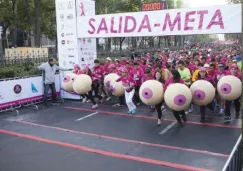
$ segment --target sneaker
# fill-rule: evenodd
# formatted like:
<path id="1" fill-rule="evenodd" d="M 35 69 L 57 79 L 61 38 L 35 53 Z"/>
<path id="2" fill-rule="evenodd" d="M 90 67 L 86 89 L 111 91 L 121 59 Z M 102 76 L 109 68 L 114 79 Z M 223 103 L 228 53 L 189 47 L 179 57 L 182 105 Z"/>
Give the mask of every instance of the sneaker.
<path id="1" fill-rule="evenodd" d="M 137 106 L 141 105 L 139 104 L 141 103 L 137 103 Z"/>
<path id="2" fill-rule="evenodd" d="M 136 113 L 136 109 L 133 109 L 131 113 L 134 114 Z"/>
<path id="3" fill-rule="evenodd" d="M 85 103 L 87 101 L 87 97 L 84 97 L 82 101 L 82 103 Z"/>
<path id="4" fill-rule="evenodd" d="M 162 120 L 158 119 L 157 125 L 161 125 L 161 121 Z"/>
<path id="5" fill-rule="evenodd" d="M 85 101 L 88 103 L 89 103 L 92 101 L 90 100 Z"/>
<path id="6" fill-rule="evenodd" d="M 109 97 L 105 100 L 108 101 L 112 100 L 111 99 L 111 97 Z"/>
<path id="7" fill-rule="evenodd" d="M 128 114 L 131 114 L 132 112 L 133 111 L 128 111 Z"/>
<path id="8" fill-rule="evenodd" d="M 229 116 L 225 116 L 224 119 L 226 121 L 231 121 L 231 117 Z"/>
<path id="9" fill-rule="evenodd" d="M 184 113 L 187 114 L 192 113 L 192 109 L 189 109 L 189 110 Z"/>
<path id="10" fill-rule="evenodd" d="M 98 107 L 97 103 L 96 105 L 93 105 L 92 108 L 93 109 L 99 108 Z"/>
<path id="11" fill-rule="evenodd" d="M 118 103 L 119 104 L 114 104 L 113 107 L 124 107 L 126 105 L 122 105 Z"/>
<path id="12" fill-rule="evenodd" d="M 166 110 L 165 106 L 163 105 L 161 108 L 162 112 L 165 112 Z"/>
<path id="13" fill-rule="evenodd" d="M 183 124 L 182 122 L 178 122 L 178 126 L 180 127 L 184 125 Z"/>
<path id="14" fill-rule="evenodd" d="M 220 109 L 219 115 L 222 116 L 224 115 L 224 109 Z"/>

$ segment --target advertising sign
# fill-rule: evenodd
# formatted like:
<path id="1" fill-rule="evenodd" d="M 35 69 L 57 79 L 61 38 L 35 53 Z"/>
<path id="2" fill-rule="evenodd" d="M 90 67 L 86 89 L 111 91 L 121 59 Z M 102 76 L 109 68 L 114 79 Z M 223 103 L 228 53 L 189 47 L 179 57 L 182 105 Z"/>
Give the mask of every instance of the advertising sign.
<path id="1" fill-rule="evenodd" d="M 12 106 L 18 105 L 33 101 L 34 100 L 41 100 L 43 96 L 44 92 L 44 87 L 43 78 L 44 77 L 40 76 L 39 77 L 35 77 L 20 79 L 13 80 L 3 81 L 0 82 L 0 87 L 4 87 L 4 89 L 0 89 L 0 109 L 2 108 L 6 108 Z M 56 79 L 55 84 L 56 88 L 56 92 L 60 92 L 60 82 L 59 75 L 56 75 Z"/>
<path id="2" fill-rule="evenodd" d="M 56 10 L 57 30 L 58 49 L 58 53 L 59 63 L 60 67 L 67 69 L 72 69 L 74 64 L 79 64 L 78 50 L 77 45 L 77 37 L 76 16 L 76 5 L 75 0 L 56 0 Z"/>

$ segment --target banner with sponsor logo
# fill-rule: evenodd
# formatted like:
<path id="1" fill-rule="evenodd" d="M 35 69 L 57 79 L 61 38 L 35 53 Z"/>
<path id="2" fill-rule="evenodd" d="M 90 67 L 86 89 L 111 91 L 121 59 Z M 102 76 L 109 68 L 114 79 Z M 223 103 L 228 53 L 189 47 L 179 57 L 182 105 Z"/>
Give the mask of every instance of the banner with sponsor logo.
<path id="1" fill-rule="evenodd" d="M 77 37 L 76 16 L 76 4 L 75 0 L 56 0 L 56 10 L 57 30 L 58 49 L 58 53 L 59 63 L 60 67 L 67 69 L 72 69 L 74 64 L 79 64 L 79 60 L 77 44 Z"/>
<path id="2" fill-rule="evenodd" d="M 81 36 L 79 40 L 78 38 L 78 52 L 80 59 L 80 66 L 83 67 L 84 65 L 88 65 L 91 68 L 95 67 L 94 66 L 94 61 L 97 57 L 96 44 L 96 38 L 81 38 Z M 88 16 L 95 16 L 95 1 L 83 0 L 76 0 L 76 6 L 77 16 L 77 20 L 82 20 L 83 17 Z M 84 28 L 79 26 L 81 25 L 77 26 L 77 30 L 83 29 Z"/>
<path id="3" fill-rule="evenodd" d="M 179 35 L 206 34 L 236 33 L 241 33 L 241 4 L 234 4 L 230 5 L 207 7 L 203 8 L 183 9 L 164 10 L 128 13 L 112 14 L 107 15 L 85 16 L 81 18 L 77 18 L 77 28 L 83 28 L 77 30 L 79 39 L 80 38 L 124 37 L 152 36 Z"/>
<path id="4" fill-rule="evenodd" d="M 30 102 L 36 100 L 41 100 L 43 96 L 44 92 L 44 87 L 43 78 L 44 77 L 40 76 L 39 77 L 35 77 L 20 79 L 4 81 L 1 81 L 0 84 L 1 89 L 0 90 L 0 109 L 9 107 L 19 105 Z M 56 92 L 60 92 L 60 82 L 59 75 L 56 75 L 56 79 L 55 83 L 56 87 Z"/>

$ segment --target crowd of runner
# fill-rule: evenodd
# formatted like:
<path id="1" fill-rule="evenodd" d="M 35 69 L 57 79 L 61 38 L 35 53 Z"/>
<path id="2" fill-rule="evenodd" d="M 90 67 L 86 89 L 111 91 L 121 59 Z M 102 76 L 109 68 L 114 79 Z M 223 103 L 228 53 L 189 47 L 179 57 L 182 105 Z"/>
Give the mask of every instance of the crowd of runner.
<path id="1" fill-rule="evenodd" d="M 122 57 L 113 61 L 108 56 L 103 66 L 100 64 L 99 60 L 94 60 L 95 66 L 92 70 L 86 65 L 81 71 L 80 66 L 76 65 L 74 67 L 74 74 L 87 74 L 91 77 L 93 82 L 91 91 L 87 94 L 82 95 L 83 102 L 92 102 L 92 109 L 96 109 L 98 105 L 95 98 L 98 98 L 100 103 L 112 100 L 111 96 L 113 89 L 113 84 L 109 88 L 105 88 L 104 83 L 104 77 L 111 73 L 117 73 L 120 77 L 117 81 L 122 81 L 125 91 L 125 95 L 117 98 L 118 102 L 115 106 L 123 106 L 126 104 L 129 110 L 128 113 L 132 114 L 136 114 L 136 109 L 140 104 L 139 89 L 143 82 L 150 80 L 159 80 L 163 85 L 165 91 L 170 83 L 179 83 L 184 84 L 189 87 L 194 82 L 198 80 L 205 80 L 210 82 L 215 87 L 217 86 L 217 82 L 223 77 L 227 75 L 233 75 L 241 79 L 241 57 L 237 47 L 223 47 L 211 46 L 211 48 L 198 48 L 194 51 L 187 49 L 181 51 L 157 52 L 153 54 L 146 53 L 140 56 L 133 53 L 128 57 Z M 209 108 L 211 114 L 218 111 L 218 116 L 223 116 L 226 121 L 231 120 L 231 104 L 233 103 L 235 107 L 235 117 L 240 117 L 240 99 L 233 101 L 224 101 L 217 93 L 212 103 L 206 106 L 200 106 L 201 122 L 205 122 L 205 116 L 206 108 Z M 182 121 L 187 122 L 186 114 L 193 113 L 193 105 L 192 103 L 187 111 L 172 111 L 179 124 L 182 125 Z M 160 104 L 150 107 L 152 114 L 156 109 L 158 116 L 158 125 L 161 125 L 162 113 L 166 108 L 162 102 Z"/>

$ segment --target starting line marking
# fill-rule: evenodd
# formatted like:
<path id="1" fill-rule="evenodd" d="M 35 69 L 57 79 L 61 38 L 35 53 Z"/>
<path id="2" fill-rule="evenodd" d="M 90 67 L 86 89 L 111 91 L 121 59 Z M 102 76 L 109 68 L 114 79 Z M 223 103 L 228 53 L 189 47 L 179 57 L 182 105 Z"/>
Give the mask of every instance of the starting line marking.
<path id="1" fill-rule="evenodd" d="M 172 122 L 172 123 L 162 130 L 159 134 L 162 135 L 164 134 L 176 124 L 178 122 Z"/>
<path id="2" fill-rule="evenodd" d="M 92 113 L 88 115 L 83 117 L 76 120 L 74 121 L 80 121 L 90 117 L 99 113 L 100 112 L 94 112 L 96 113 Z"/>

